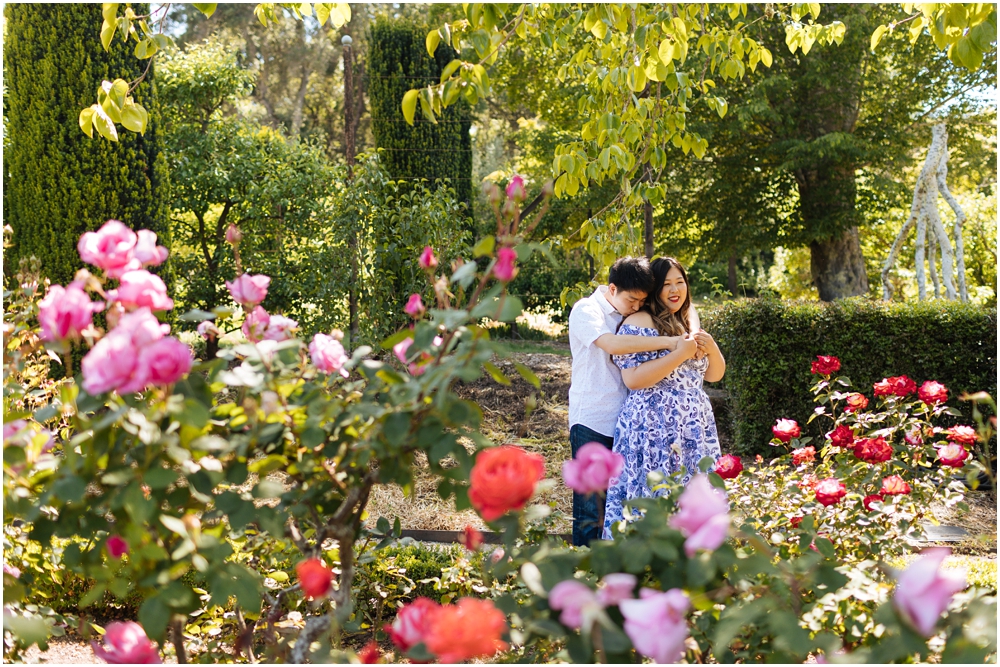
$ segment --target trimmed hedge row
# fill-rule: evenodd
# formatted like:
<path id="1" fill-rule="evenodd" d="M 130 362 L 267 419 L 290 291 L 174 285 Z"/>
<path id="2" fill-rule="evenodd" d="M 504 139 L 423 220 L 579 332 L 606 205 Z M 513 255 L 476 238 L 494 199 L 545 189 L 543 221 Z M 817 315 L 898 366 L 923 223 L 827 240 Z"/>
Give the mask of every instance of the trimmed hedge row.
<path id="1" fill-rule="evenodd" d="M 810 390 L 815 378 L 810 372 L 810 363 L 818 354 L 838 356 L 842 365 L 840 374 L 849 377 L 855 389 L 872 399 L 872 385 L 884 377 L 906 374 L 919 384 L 930 378 L 942 382 L 951 390 L 949 404 L 962 411 L 966 423 L 971 423 L 971 405 L 956 398 L 963 392 L 984 390 L 997 396 L 997 309 L 955 302 L 891 303 L 858 298 L 828 303 L 783 301 L 774 297 L 731 301 L 702 313 L 703 327 L 715 337 L 728 363 L 723 387 L 729 392 L 731 424 L 719 424 L 720 428 L 732 427 L 733 452 L 743 455 L 768 454 L 771 427 L 779 417 L 796 419 L 808 435 L 821 435 L 823 420 L 805 424 L 815 407 Z"/>

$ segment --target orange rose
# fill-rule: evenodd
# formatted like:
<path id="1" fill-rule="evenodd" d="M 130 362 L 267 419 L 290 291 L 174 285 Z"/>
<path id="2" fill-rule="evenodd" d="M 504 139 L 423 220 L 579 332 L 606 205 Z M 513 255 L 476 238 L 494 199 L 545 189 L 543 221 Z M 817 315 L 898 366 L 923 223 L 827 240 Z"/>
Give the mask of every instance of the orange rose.
<path id="1" fill-rule="evenodd" d="M 328 593 L 331 587 L 333 579 L 333 573 L 317 558 L 309 558 L 297 564 L 296 571 L 302 591 L 309 597 L 318 598 Z"/>
<path id="2" fill-rule="evenodd" d="M 500 639 L 507 627 L 504 614 L 496 608 L 491 601 L 471 598 L 461 598 L 456 605 L 448 605 L 436 610 L 430 618 L 428 630 L 424 637 L 424 642 L 427 649 L 436 656 L 441 663 L 456 663 L 480 657 L 491 657 L 498 651 L 508 649 L 508 644 Z"/>
<path id="3" fill-rule="evenodd" d="M 533 494 L 536 483 L 544 477 L 544 459 L 541 455 L 529 453 L 517 446 L 505 445 L 480 452 L 470 475 L 469 498 L 473 506 L 486 521 L 496 520 L 510 510 L 521 510 Z"/>

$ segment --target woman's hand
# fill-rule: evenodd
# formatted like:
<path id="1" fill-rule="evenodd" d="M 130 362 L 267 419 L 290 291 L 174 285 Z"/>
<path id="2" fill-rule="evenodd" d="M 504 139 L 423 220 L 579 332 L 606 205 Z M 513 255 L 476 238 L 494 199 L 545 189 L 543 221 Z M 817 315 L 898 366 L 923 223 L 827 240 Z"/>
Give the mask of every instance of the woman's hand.
<path id="1" fill-rule="evenodd" d="M 702 329 L 694 334 L 694 338 L 697 342 L 698 348 L 706 354 L 710 354 L 718 350 L 717 344 L 709 333 Z"/>

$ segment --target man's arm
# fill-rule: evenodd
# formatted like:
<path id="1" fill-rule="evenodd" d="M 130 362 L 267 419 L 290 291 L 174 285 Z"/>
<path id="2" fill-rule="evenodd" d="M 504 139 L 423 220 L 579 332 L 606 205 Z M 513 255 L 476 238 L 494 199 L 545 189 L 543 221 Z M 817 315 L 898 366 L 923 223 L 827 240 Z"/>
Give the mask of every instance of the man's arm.
<path id="1" fill-rule="evenodd" d="M 677 344 L 684 337 L 657 336 L 623 335 L 606 333 L 595 339 L 594 344 L 602 350 L 612 355 L 620 355 L 629 354 L 667 349 L 674 350 Z"/>

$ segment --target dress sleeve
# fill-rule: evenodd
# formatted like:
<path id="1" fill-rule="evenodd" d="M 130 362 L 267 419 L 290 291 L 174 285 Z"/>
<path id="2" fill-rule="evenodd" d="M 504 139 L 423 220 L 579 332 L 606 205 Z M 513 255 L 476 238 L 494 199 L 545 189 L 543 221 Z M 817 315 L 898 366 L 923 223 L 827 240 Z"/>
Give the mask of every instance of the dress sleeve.
<path id="1" fill-rule="evenodd" d="M 651 351 L 612 356 L 613 362 L 622 370 L 636 367 L 646 362 L 660 357 L 660 351 Z M 657 336 L 659 332 L 655 329 L 635 326 L 628 324 L 623 324 L 616 335 L 628 335 Z"/>

